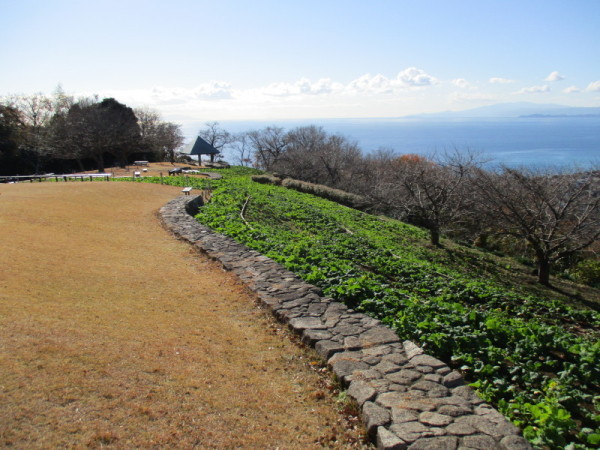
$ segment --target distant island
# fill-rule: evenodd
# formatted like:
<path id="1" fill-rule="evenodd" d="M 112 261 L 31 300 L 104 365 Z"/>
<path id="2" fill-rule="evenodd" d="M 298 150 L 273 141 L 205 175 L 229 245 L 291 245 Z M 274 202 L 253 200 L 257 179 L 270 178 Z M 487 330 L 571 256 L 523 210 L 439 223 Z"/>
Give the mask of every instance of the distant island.
<path id="1" fill-rule="evenodd" d="M 600 114 L 531 114 L 527 115 L 522 115 L 518 118 L 600 118 Z"/>
<path id="2" fill-rule="evenodd" d="M 420 119 L 470 119 L 493 118 L 551 118 L 562 117 L 567 118 L 600 117 L 600 107 L 575 107 L 553 104 L 540 104 L 528 102 L 519 102 L 515 103 L 502 103 L 465 110 L 459 111 L 447 111 L 435 113 L 430 113 L 408 116 L 403 118 Z"/>

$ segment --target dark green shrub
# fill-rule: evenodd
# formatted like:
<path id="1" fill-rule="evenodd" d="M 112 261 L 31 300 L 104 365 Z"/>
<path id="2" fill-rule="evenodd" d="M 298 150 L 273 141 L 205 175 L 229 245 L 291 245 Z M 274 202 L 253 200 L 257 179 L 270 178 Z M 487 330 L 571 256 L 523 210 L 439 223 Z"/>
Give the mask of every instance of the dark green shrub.
<path id="1" fill-rule="evenodd" d="M 570 270 L 570 274 L 573 279 L 578 282 L 589 285 L 593 287 L 600 287 L 600 260 L 587 259 L 578 263 L 574 268 Z"/>

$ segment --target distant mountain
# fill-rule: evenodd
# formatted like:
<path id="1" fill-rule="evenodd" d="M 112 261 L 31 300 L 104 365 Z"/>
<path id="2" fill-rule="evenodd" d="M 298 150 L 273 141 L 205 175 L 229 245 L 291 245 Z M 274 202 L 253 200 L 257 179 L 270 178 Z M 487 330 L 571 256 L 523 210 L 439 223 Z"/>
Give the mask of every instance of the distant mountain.
<path id="1" fill-rule="evenodd" d="M 596 116 L 600 117 L 600 107 L 572 107 L 555 104 L 540 104 L 528 102 L 518 102 L 516 103 L 503 103 L 466 110 L 460 111 L 449 111 L 436 113 L 408 116 L 408 118 L 431 119 L 456 119 L 479 118 L 499 118 L 554 117 L 585 117 Z"/>

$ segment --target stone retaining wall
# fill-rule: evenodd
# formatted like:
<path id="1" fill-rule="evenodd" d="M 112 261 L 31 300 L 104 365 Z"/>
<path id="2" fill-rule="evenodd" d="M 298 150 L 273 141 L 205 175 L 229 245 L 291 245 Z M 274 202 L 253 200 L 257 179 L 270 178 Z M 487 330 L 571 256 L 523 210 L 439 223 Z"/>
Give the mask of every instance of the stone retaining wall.
<path id="1" fill-rule="evenodd" d="M 402 342 L 394 332 L 374 319 L 350 309 L 343 304 L 322 296 L 319 289 L 303 281 L 274 261 L 200 224 L 191 216 L 201 205 L 201 199 L 182 196 L 168 203 L 160 211 L 163 222 L 175 235 L 191 243 L 234 273 L 256 294 L 261 302 L 281 321 L 286 323 L 322 356 L 347 389 L 347 393 L 358 403 L 369 435 L 380 449 L 528 449 L 532 447 L 520 435 L 519 430 L 497 411 L 481 399 L 464 381 L 461 375 L 439 360 L 424 353 L 422 349 L 410 341 Z"/>

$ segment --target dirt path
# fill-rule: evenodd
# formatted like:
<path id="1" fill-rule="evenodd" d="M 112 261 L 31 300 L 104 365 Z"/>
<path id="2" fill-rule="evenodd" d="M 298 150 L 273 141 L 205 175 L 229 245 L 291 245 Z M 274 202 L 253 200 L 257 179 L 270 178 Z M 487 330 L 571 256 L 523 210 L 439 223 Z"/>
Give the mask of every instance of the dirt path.
<path id="1" fill-rule="evenodd" d="M 357 436 L 346 431 L 330 395 L 323 395 L 323 379 L 312 370 L 306 354 L 282 336 L 282 332 L 257 309 L 248 294 L 233 277 L 164 231 L 155 215 L 158 208 L 180 193 L 180 188 L 145 184 L 96 182 L 0 185 L 0 446 L 13 445 L 20 448 L 105 446 L 128 447 L 199 447 L 307 448 L 325 443 L 348 447 Z"/>

